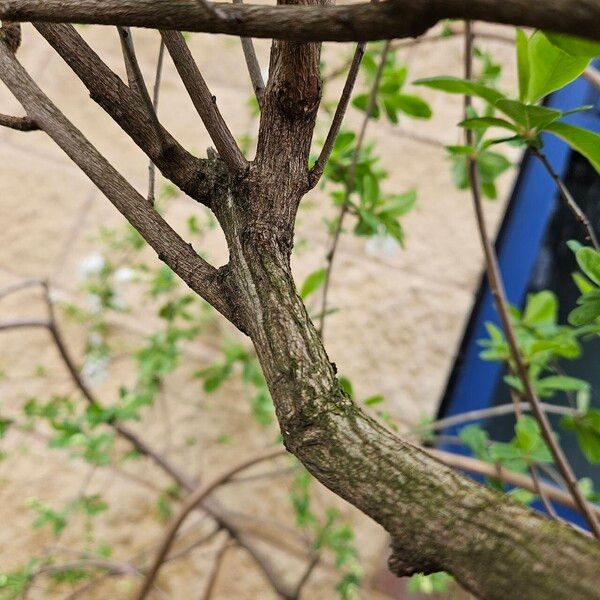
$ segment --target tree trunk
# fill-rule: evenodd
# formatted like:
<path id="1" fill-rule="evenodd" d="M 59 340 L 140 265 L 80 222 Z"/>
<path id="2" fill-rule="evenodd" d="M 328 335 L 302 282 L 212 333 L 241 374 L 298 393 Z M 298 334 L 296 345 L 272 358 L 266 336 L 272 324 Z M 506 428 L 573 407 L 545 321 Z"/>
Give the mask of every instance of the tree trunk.
<path id="1" fill-rule="evenodd" d="M 555 600 L 568 594 L 570 599 L 597 599 L 600 582 L 600 544 L 565 525 L 548 519 L 501 494 L 463 477 L 412 445 L 401 440 L 362 412 L 342 389 L 318 335 L 294 286 L 287 252 L 274 236 L 249 231 L 241 250 L 246 269 L 234 272 L 234 278 L 254 318 L 249 330 L 267 379 L 286 446 L 320 482 L 374 519 L 390 533 L 394 544 L 389 568 L 400 577 L 420 572 L 449 571 L 467 589 L 481 598 L 504 600 L 508 598 Z"/>
<path id="2" fill-rule="evenodd" d="M 222 278 L 239 313 L 239 318 L 253 342 L 269 386 L 285 445 L 321 483 L 380 523 L 390 533 L 394 546 L 389 568 L 399 576 L 448 570 L 463 586 L 481 598 L 504 600 L 508 598 L 557 600 L 568 590 L 569 598 L 585 600 L 597 597 L 600 586 L 600 544 L 565 525 L 548 519 L 505 496 L 456 473 L 421 450 L 395 436 L 359 409 L 343 390 L 317 332 L 295 287 L 290 264 L 295 216 L 302 197 L 310 187 L 307 168 L 312 132 L 320 98 L 319 45 L 275 41 L 272 48 L 269 83 L 265 93 L 257 155 L 245 177 L 232 185 L 231 194 L 213 208 L 225 232 L 231 256 Z"/>

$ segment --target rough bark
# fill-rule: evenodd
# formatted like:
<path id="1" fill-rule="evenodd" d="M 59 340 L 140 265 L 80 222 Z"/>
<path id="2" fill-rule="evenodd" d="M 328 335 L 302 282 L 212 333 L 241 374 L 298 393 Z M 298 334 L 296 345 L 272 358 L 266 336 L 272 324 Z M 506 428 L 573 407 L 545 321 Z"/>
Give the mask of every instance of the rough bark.
<path id="1" fill-rule="evenodd" d="M 444 570 L 453 574 L 460 583 L 479 597 L 491 599 L 556 599 L 568 593 L 569 598 L 595 599 L 600 582 L 600 545 L 566 526 L 547 519 L 497 493 L 462 477 L 416 448 L 399 439 L 360 411 L 341 389 L 326 353 L 301 301 L 295 291 L 286 253 L 276 239 L 253 235 L 241 248 L 248 271 L 234 276 L 257 318 L 250 331 L 274 400 L 286 447 L 295 454 L 319 481 L 381 524 L 392 535 L 394 552 L 390 564 L 391 570 L 400 576 Z"/>
<path id="2" fill-rule="evenodd" d="M 239 36 L 310 41 L 364 41 L 418 36 L 442 19 L 467 19 L 534 27 L 600 39 L 600 2 L 592 0 L 390 0 L 381 3 L 315 7 L 239 5 L 217 4 L 219 11 L 207 11 L 195 0 L 173 0 L 158 2 L 154 0 L 0 0 L 0 18 L 18 21 L 44 21 L 101 24 L 110 24 L 228 34 Z"/>

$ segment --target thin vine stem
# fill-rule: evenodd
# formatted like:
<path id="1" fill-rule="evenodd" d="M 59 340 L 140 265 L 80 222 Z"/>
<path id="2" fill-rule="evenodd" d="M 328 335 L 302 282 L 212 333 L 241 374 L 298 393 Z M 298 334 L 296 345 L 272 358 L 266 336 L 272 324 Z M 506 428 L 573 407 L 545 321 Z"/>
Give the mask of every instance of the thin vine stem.
<path id="1" fill-rule="evenodd" d="M 510 319 L 509 306 L 500 272 L 496 254 L 488 234 L 484 216 L 477 163 L 475 157 L 469 157 L 468 164 L 469 178 L 479 233 L 485 256 L 486 268 L 489 283 L 508 343 L 517 374 L 524 388 L 524 396 L 531 405 L 532 411 L 540 427 L 542 435 L 553 457 L 555 463 L 564 480 L 567 487 L 580 511 L 585 518 L 594 536 L 600 539 L 600 526 L 598 520 L 591 510 L 577 484 L 577 480 L 565 454 L 556 440 L 547 416 L 529 378 L 526 364 L 519 347 L 515 332 Z"/>
<path id="2" fill-rule="evenodd" d="M 556 439 L 549 420 L 529 378 L 527 366 L 519 348 L 518 341 L 510 318 L 509 305 L 496 253 L 487 230 L 483 208 L 477 160 L 474 154 L 468 157 L 468 175 L 480 239 L 484 253 L 487 276 L 490 287 L 508 343 L 516 373 L 524 389 L 524 396 L 531 406 L 532 412 L 540 427 L 542 436 L 550 451 L 561 475 L 579 510 L 586 520 L 594 536 L 600 540 L 600 523 L 590 508 L 577 484 L 577 479 L 567 458 Z M 465 30 L 465 77 L 472 80 L 473 70 L 472 66 L 473 36 L 469 22 Z M 466 130 L 467 145 L 472 146 L 474 137 L 472 131 Z M 465 116 L 472 101 L 465 99 Z"/>
<path id="3" fill-rule="evenodd" d="M 321 304 L 320 319 L 318 331 L 322 339 L 324 338 L 325 320 L 327 315 L 328 297 L 334 262 L 346 215 L 351 205 L 351 195 L 354 189 L 357 168 L 365 138 L 368 125 L 375 105 L 388 54 L 392 43 L 388 40 L 382 49 L 380 61 L 370 93 L 364 117 L 356 144 L 346 180 L 345 195 L 340 211 L 336 228 L 333 235 L 330 249 L 326 256 L 327 264 Z"/>
<path id="4" fill-rule="evenodd" d="M 560 176 L 555 170 L 545 154 L 536 148 L 532 148 L 532 153 L 537 157 L 549 174 L 555 183 L 560 193 L 562 199 L 575 218 L 580 224 L 584 230 L 586 238 L 599 253 L 600 251 L 600 245 L 596 236 L 593 228 L 587 216 L 575 200 L 564 182 Z"/>
<path id="5" fill-rule="evenodd" d="M 162 75 L 164 63 L 165 45 L 164 41 L 161 37 L 157 62 L 155 79 L 153 91 L 152 104 L 155 113 L 158 117 L 158 109 L 160 96 L 160 92 L 162 80 Z M 148 192 L 147 197 L 149 202 L 154 206 L 155 200 L 156 166 L 152 160 L 149 160 L 149 167 Z"/>

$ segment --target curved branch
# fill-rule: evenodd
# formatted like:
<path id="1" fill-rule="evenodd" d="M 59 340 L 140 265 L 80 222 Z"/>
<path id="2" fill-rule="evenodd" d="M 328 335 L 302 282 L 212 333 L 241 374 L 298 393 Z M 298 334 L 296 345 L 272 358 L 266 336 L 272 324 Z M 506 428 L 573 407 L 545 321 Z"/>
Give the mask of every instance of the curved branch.
<path id="1" fill-rule="evenodd" d="M 191 197 L 207 205 L 211 205 L 213 184 L 210 164 L 195 157 L 184 149 L 163 127 L 155 125 L 144 104 L 136 93 L 131 89 L 109 68 L 71 25 L 39 23 L 33 24 L 39 32 L 62 58 L 90 92 L 91 98 L 101 106 L 151 160 L 164 175 Z"/>
<path id="2" fill-rule="evenodd" d="M 167 557 L 168 553 L 180 527 L 191 512 L 217 488 L 238 473 L 259 463 L 285 455 L 286 451 L 279 448 L 275 450 L 272 449 L 245 461 L 218 476 L 212 481 L 200 487 L 189 496 L 181 509 L 169 526 L 162 541 L 151 566 L 148 571 L 144 582 L 136 598 L 142 600 L 146 597 L 152 587 L 161 566 Z"/>
<path id="3" fill-rule="evenodd" d="M 152 0 L 0 0 L 0 18 L 16 21 L 38 21 L 120 25 L 226 34 L 238 36 L 283 39 L 302 41 L 365 41 L 419 36 L 442 19 L 465 19 L 532 27 L 600 39 L 600 4 L 595 0 L 550 0 L 533 2 L 528 0 L 390 0 L 373 5 L 368 4 L 312 6 L 272 6 L 217 4 L 218 12 L 208 11 L 195 0 L 171 0 L 167 2 Z"/>
<path id="4" fill-rule="evenodd" d="M 427 448 L 426 452 L 448 466 L 502 481 L 509 484 L 536 494 L 541 490 L 548 498 L 573 510 L 578 510 L 578 507 L 569 493 L 553 485 L 540 483 L 538 488 L 534 480 L 526 475 L 512 471 L 500 465 L 491 464 L 468 456 L 464 456 L 440 450 Z M 600 506 L 590 504 L 590 510 L 600 517 Z"/>
<path id="5" fill-rule="evenodd" d="M 39 280 L 27 280 L 0 290 L 0 298 L 28 287 L 41 286 L 44 292 L 44 296 L 48 311 L 48 320 L 22 320 L 0 323 L 0 331 L 23 328 L 44 328 L 49 331 L 60 355 L 75 385 L 90 404 L 102 407 L 102 405 L 82 379 L 65 343 L 56 321 L 53 306 L 50 299 L 46 282 Z M 271 585 L 274 591 L 283 598 L 291 597 L 292 592 L 274 567 L 267 553 L 255 543 L 252 537 L 239 529 L 229 511 L 214 499 L 208 498 L 201 506 L 218 524 L 220 529 L 225 529 L 241 548 L 245 549 L 259 567 Z M 140 454 L 149 458 L 183 488 L 191 493 L 196 487 L 195 481 L 128 427 L 118 422 L 107 423 L 122 437 L 131 443 Z"/>
<path id="6" fill-rule="evenodd" d="M 239 321 L 223 291 L 217 270 L 196 253 L 125 179 L 57 108 L 41 90 L 17 60 L 6 44 L 0 42 L 0 77 L 29 114 L 39 125 L 97 186 L 125 218 L 134 226 L 162 260 L 194 290 L 225 316 L 234 322 Z"/>

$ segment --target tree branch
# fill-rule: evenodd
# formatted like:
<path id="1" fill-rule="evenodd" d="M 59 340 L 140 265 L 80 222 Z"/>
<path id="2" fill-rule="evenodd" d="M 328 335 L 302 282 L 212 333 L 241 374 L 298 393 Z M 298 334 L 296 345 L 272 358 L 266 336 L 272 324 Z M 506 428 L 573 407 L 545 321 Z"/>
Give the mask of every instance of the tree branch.
<path id="1" fill-rule="evenodd" d="M 203 596 L 203 600 L 211 600 L 215 591 L 222 563 L 225 556 L 228 551 L 236 545 L 232 544 L 229 539 L 228 539 L 219 550 L 215 559 L 212 571 L 206 588 Z"/>
<path id="2" fill-rule="evenodd" d="M 322 296 L 319 327 L 320 337 L 324 337 L 325 322 L 327 311 L 328 295 L 333 267 L 337 249 L 343 228 L 345 217 L 350 207 L 352 194 L 354 190 L 356 173 L 366 135 L 366 131 L 373 111 L 375 107 L 380 84 L 389 51 L 392 43 L 388 41 L 383 46 L 377 71 L 371 89 L 360 131 L 356 143 L 351 163 L 347 173 L 345 189 L 345 197 L 339 214 L 337 226 L 332 238 L 331 247 L 326 257 L 327 264 Z"/>
<path id="3" fill-rule="evenodd" d="M 143 77 L 137 58 L 130 28 L 119 26 L 117 29 L 121 43 L 128 79 L 129 87 L 137 94 L 143 105 L 155 130 L 157 136 L 160 140 L 162 145 L 162 153 L 166 152 L 168 146 L 168 142 L 165 137 L 165 131 L 160 124 L 154 106 Z"/>
<path id="4" fill-rule="evenodd" d="M 38 126 L 33 120 L 26 116 L 24 117 L 19 117 L 7 115 L 0 114 L 0 126 L 24 132 L 36 131 L 40 130 Z"/>
<path id="5" fill-rule="evenodd" d="M 316 186 L 321 177 L 333 150 L 336 140 L 341 128 L 360 68 L 366 45 L 364 42 L 357 45 L 357 46 L 351 63 L 343 90 L 335 112 L 329 132 L 321 152 L 310 173 L 310 184 L 312 187 Z"/>
<path id="6" fill-rule="evenodd" d="M 533 493 L 539 493 L 536 483 L 529 477 L 523 474 L 511 471 L 500 465 L 488 463 L 481 460 L 436 449 L 427 448 L 425 451 L 448 466 L 502 481 Z M 555 486 L 539 482 L 539 489 L 550 499 L 573 510 L 579 510 L 570 493 Z M 590 509 L 600 518 L 600 506 L 590 504 Z"/>
<path id="7" fill-rule="evenodd" d="M 532 148 L 533 154 L 538 158 L 553 180 L 556 185 L 561 197 L 574 217 L 580 224 L 584 231 L 585 237 L 592 245 L 596 251 L 600 252 L 600 245 L 593 228 L 587 216 L 576 202 L 563 180 L 554 169 L 552 165 L 545 154 L 536 148 Z"/>
<path id="8" fill-rule="evenodd" d="M 200 487 L 189 496 L 178 514 L 169 525 L 151 566 L 147 573 L 145 580 L 137 596 L 137 600 L 144 600 L 152 587 L 161 566 L 166 558 L 179 529 L 189 514 L 193 510 L 217 488 L 238 473 L 259 463 L 285 455 L 285 450 L 280 449 L 270 450 L 249 459 L 216 477 L 213 481 Z"/>
<path id="9" fill-rule="evenodd" d="M 167 2 L 152 0 L 0 0 L 0 18 L 16 21 L 42 21 L 118 25 L 230 34 L 236 36 L 283 39 L 302 41 L 366 41 L 419 36 L 439 21 L 446 19 L 467 19 L 538 28 L 600 40 L 600 4 L 595 0 L 551 0 L 533 2 L 525 0 L 390 0 L 374 5 L 369 4 L 309 6 L 271 6 L 214 4 L 222 16 L 211 13 L 195 0 L 171 0 Z"/>
<path id="10" fill-rule="evenodd" d="M 0 42 L 0 77 L 34 120 L 81 169 L 96 185 L 127 220 L 134 226 L 163 261 L 195 291 L 233 322 L 239 321 L 223 292 L 217 270 L 203 259 L 185 242 L 129 183 L 108 162 L 68 119 L 60 112 L 26 72 L 6 45 Z"/>
<path id="11" fill-rule="evenodd" d="M 235 140 L 216 105 L 216 99 L 211 93 L 180 31 L 161 31 L 161 36 L 196 109 L 204 124 L 219 154 L 227 164 L 235 170 L 242 171 L 246 169 L 247 163 Z"/>
<path id="12" fill-rule="evenodd" d="M 468 168 L 469 177 L 479 232 L 485 256 L 488 280 L 510 349 L 516 372 L 523 386 L 525 399 L 531 404 L 532 412 L 539 424 L 543 438 L 546 443 L 561 474 L 580 511 L 585 518 L 595 536 L 600 539 L 600 522 L 591 511 L 582 493 L 577 484 L 577 480 L 565 455 L 554 436 L 551 425 L 529 378 L 528 372 L 511 322 L 507 299 L 502 280 L 496 255 L 488 234 L 483 211 L 479 179 L 478 167 L 475 158 L 469 157 Z"/>
<path id="13" fill-rule="evenodd" d="M 493 417 L 508 415 L 514 412 L 515 408 L 514 404 L 503 404 L 498 406 L 470 411 L 421 425 L 409 431 L 411 435 L 419 436 L 429 431 L 437 431 L 465 423 Z M 554 405 L 546 403 L 542 403 L 542 407 L 547 413 L 563 415 L 574 415 L 579 414 L 577 410 L 572 408 Z M 518 410 L 525 411 L 531 410 L 531 405 L 527 402 L 521 402 Z"/>
<path id="14" fill-rule="evenodd" d="M 214 170 L 208 162 L 198 159 L 185 150 L 167 131 L 162 128 L 163 136 L 159 135 L 150 121 L 146 110 L 138 97 L 100 58 L 71 25 L 57 24 L 35 23 L 34 26 L 63 59 L 89 90 L 91 96 L 119 125 L 154 163 L 164 175 L 191 197 L 209 206 L 211 203 L 215 177 Z"/>
<path id="15" fill-rule="evenodd" d="M 265 85 L 263 78 L 262 73 L 255 50 L 252 38 L 246 37 L 241 37 L 241 43 L 246 63 L 250 77 L 257 100 L 260 108 L 262 107 Z M 243 4 L 243 0 L 233 0 L 234 4 Z"/>
<path id="16" fill-rule="evenodd" d="M 157 62 L 154 86 L 153 91 L 152 106 L 156 114 L 158 114 L 158 109 L 164 62 L 165 47 L 164 42 L 161 37 Z M 148 170 L 148 189 L 147 198 L 150 204 L 154 205 L 155 199 L 156 171 L 156 167 L 152 160 L 150 160 Z"/>

